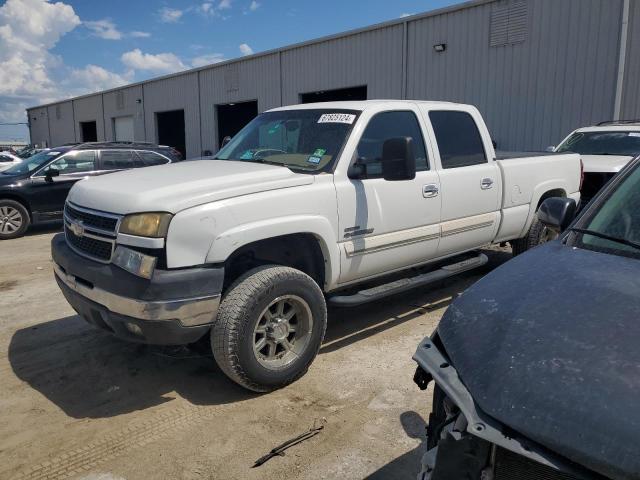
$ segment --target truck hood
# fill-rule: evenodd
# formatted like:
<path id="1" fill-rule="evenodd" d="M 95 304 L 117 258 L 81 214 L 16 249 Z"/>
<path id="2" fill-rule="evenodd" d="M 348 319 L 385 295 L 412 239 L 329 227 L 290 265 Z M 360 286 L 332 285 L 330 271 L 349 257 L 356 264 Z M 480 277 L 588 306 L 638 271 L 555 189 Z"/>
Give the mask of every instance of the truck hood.
<path id="1" fill-rule="evenodd" d="M 566 246 L 557 241 L 535 249 L 505 264 L 485 277 L 468 290 L 448 309 L 439 326 L 438 331 L 449 358 L 480 409 L 505 425 L 559 454 L 609 478 L 620 479 L 638 478 L 640 470 L 640 348 L 640 261 Z"/>
<path id="2" fill-rule="evenodd" d="M 601 155 L 581 155 L 584 167 L 584 171 L 588 173 L 617 173 L 634 158 L 631 156 Z"/>
<path id="3" fill-rule="evenodd" d="M 314 182 L 314 175 L 295 173 L 285 167 L 236 161 L 201 160 L 131 170 L 86 179 L 79 182 L 73 187 L 68 197 L 69 201 L 84 207 L 120 214 L 157 211 L 176 213 L 187 208 L 219 200 L 266 191 L 310 184 Z"/>

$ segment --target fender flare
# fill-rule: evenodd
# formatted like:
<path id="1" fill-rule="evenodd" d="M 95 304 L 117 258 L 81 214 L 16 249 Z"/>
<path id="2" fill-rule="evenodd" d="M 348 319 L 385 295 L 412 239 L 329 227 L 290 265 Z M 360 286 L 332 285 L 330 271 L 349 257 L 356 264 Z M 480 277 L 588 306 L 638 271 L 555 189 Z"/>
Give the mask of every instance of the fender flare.
<path id="1" fill-rule="evenodd" d="M 547 194 L 553 191 L 562 191 L 564 198 L 568 195 L 569 190 L 568 181 L 561 179 L 551 179 L 536 186 L 533 192 L 529 206 L 529 211 L 525 225 L 520 234 L 520 238 L 525 237 L 533 222 L 542 198 Z"/>

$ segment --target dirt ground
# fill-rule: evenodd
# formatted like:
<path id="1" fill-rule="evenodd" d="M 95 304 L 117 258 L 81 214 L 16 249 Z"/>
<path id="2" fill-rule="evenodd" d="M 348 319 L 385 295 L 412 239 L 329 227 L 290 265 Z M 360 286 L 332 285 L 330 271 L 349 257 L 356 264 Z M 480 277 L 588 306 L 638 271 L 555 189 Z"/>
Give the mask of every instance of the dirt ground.
<path id="1" fill-rule="evenodd" d="M 84 323 L 64 300 L 53 278 L 49 242 L 59 227 L 55 225 L 37 229 L 24 238 L 0 243 L 0 479 L 47 479 L 70 478 L 104 480 L 172 478 L 181 479 L 376 479 L 415 478 L 423 448 L 425 420 L 430 412 L 430 392 L 421 392 L 412 381 L 415 365 L 411 357 L 419 341 L 432 332 L 451 300 L 485 273 L 509 258 L 506 248 L 489 251 L 491 261 L 487 267 L 435 286 L 358 308 L 330 310 L 327 333 L 323 347 L 307 375 L 286 389 L 262 395 L 248 393 L 227 379 L 205 352 L 145 346 L 122 342 Z M 322 433 L 253 470 L 252 463 L 275 446 L 315 425 L 325 425 Z"/>

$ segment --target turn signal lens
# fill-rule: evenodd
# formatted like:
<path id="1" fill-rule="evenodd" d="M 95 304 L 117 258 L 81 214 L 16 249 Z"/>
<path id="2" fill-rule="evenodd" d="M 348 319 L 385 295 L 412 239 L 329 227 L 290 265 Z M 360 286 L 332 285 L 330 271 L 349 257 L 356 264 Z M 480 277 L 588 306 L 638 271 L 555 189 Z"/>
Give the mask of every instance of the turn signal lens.
<path id="1" fill-rule="evenodd" d="M 118 246 L 115 251 L 112 261 L 112 263 L 135 275 L 148 279 L 152 277 L 157 261 L 156 257 L 149 256 L 122 246 Z"/>
<path id="2" fill-rule="evenodd" d="M 161 238 L 166 236 L 172 215 L 168 213 L 143 213 L 141 214 L 134 214 L 125 216 L 120 225 L 119 233 L 127 234 L 146 237 Z"/>

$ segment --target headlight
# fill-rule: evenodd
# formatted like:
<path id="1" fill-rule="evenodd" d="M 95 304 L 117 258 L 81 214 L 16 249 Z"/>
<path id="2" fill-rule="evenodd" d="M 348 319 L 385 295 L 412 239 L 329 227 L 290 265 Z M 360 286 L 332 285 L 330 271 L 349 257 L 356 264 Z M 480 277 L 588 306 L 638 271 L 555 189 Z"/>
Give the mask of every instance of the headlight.
<path id="1" fill-rule="evenodd" d="M 172 215 L 168 213 L 144 213 L 140 214 L 134 214 L 125 216 L 120 225 L 119 233 L 156 238 L 161 238 L 166 236 Z"/>
<path id="2" fill-rule="evenodd" d="M 149 279 L 152 277 L 157 261 L 156 257 L 149 256 L 125 247 L 119 246 L 115 250 L 112 263 L 135 275 Z"/>

